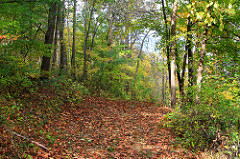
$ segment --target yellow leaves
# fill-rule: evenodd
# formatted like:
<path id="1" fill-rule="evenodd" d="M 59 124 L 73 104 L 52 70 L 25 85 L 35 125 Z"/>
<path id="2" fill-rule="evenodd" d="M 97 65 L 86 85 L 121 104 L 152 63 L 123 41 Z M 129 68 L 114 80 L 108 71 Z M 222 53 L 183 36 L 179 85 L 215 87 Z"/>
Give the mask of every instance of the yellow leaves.
<path id="1" fill-rule="evenodd" d="M 135 71 L 135 67 L 129 66 L 128 64 L 124 64 L 124 66 L 123 64 L 121 68 L 124 70 L 127 70 L 133 72 Z"/>
<path id="2" fill-rule="evenodd" d="M 240 93 L 240 88 L 232 86 L 231 88 L 230 88 L 226 91 L 222 92 L 222 94 L 226 99 L 231 100 L 236 100 L 234 99 L 238 93 L 239 91 Z"/>
<path id="3" fill-rule="evenodd" d="M 230 93 L 232 92 L 226 91 L 225 91 L 221 93 L 223 94 L 223 95 L 226 99 L 233 100 L 234 96 Z"/>
<path id="4" fill-rule="evenodd" d="M 228 5 L 227 11 L 226 12 L 231 15 L 234 16 L 236 13 L 231 3 Z"/>
<path id="5" fill-rule="evenodd" d="M 186 18 L 190 15 L 189 14 L 188 12 L 179 12 L 177 13 L 179 17 Z"/>
<path id="6" fill-rule="evenodd" d="M 151 65 L 150 60 L 147 58 L 142 61 L 140 66 L 142 67 L 142 74 L 147 77 L 148 76 L 150 75 L 152 66 Z"/>
<path id="7" fill-rule="evenodd" d="M 189 10 L 193 7 L 192 6 L 191 4 L 188 4 L 187 7 Z"/>
<path id="8" fill-rule="evenodd" d="M 201 11 L 202 12 L 198 12 L 196 13 L 197 19 L 203 19 L 205 12 Z"/>
<path id="9" fill-rule="evenodd" d="M 183 32 L 186 32 L 187 30 L 187 28 L 183 26 L 180 26 L 179 29 L 180 30 Z"/>

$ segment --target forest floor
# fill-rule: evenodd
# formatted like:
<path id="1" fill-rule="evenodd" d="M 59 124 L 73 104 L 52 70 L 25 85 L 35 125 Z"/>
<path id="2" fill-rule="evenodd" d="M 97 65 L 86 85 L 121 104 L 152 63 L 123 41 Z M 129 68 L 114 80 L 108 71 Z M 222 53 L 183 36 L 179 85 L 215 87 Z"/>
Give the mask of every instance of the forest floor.
<path id="1" fill-rule="evenodd" d="M 0 158 L 163 158 L 199 158 L 194 154 L 187 150 L 174 146 L 176 141 L 174 136 L 169 129 L 164 128 L 163 123 L 164 115 L 172 110 L 165 107 L 157 106 L 153 103 L 130 101 L 111 100 L 104 98 L 87 96 L 83 98 L 79 104 L 73 104 L 68 102 L 62 103 L 61 110 L 53 111 L 54 105 L 53 108 L 44 106 L 50 101 L 54 101 L 54 97 L 48 92 L 41 96 L 39 94 L 23 95 L 27 102 L 20 105 L 26 108 L 25 110 L 16 110 L 15 115 L 8 116 L 3 124 L 0 125 Z M 40 144 L 45 146 L 47 148 L 41 148 Z M 5 101 L 0 101 L 1 105 Z M 30 98 L 35 100 L 29 100 Z"/>

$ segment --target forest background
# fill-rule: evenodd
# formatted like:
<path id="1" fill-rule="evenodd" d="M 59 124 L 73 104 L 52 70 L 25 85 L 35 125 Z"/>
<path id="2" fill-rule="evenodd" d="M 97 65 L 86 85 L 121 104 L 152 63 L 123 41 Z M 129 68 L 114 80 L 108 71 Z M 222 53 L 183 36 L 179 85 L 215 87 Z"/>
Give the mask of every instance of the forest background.
<path id="1" fill-rule="evenodd" d="M 240 25 L 240 2 L 236 0 L 139 0 L 90 0 L 86 1 L 68 0 L 0 0 L 0 7 L 1 22 L 0 29 L 0 78 L 1 100 L 5 104 L 1 105 L 1 124 L 7 122 L 9 116 L 17 112 L 23 112 L 22 95 L 36 93 L 39 88 L 54 87 L 63 98 L 58 99 L 74 103 L 81 103 L 84 95 L 99 96 L 111 99 L 120 99 L 140 101 L 149 101 L 172 108 L 173 112 L 166 115 L 166 125 L 174 131 L 183 145 L 193 150 L 218 147 L 225 136 L 231 138 L 231 144 L 235 145 L 232 155 L 239 156 L 239 137 L 240 125 L 238 112 L 240 104 L 240 55 L 239 51 Z"/>

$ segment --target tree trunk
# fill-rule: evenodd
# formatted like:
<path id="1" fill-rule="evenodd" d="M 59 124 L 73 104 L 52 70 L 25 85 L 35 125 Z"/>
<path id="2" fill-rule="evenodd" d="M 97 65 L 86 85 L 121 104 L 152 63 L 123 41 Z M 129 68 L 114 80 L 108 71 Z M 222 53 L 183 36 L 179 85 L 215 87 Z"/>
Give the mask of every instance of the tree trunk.
<path id="1" fill-rule="evenodd" d="M 69 5 L 69 0 L 68 0 L 67 13 L 67 30 L 68 36 L 67 34 L 68 40 L 68 54 L 70 60 L 71 58 L 71 54 L 70 41 L 70 35 L 69 22 L 69 9 L 70 3 Z"/>
<path id="2" fill-rule="evenodd" d="M 95 5 L 95 0 L 94 0 L 92 6 L 89 19 L 88 24 L 89 25 L 85 25 L 85 32 L 84 47 L 84 51 L 83 49 L 84 53 L 84 63 L 83 70 L 82 81 L 85 81 L 87 78 L 87 64 L 88 60 L 87 51 L 87 41 L 89 36 L 91 24 L 92 19 Z M 85 23 L 87 23 L 87 20 L 85 20 Z"/>
<path id="3" fill-rule="evenodd" d="M 55 67 L 57 60 L 57 49 L 58 45 L 57 47 L 58 37 L 58 28 L 60 20 L 60 14 L 61 8 L 60 7 L 62 6 L 58 6 L 57 9 L 57 18 L 55 31 L 54 44 L 53 61 L 52 59 L 52 69 L 55 69 Z"/>
<path id="4" fill-rule="evenodd" d="M 140 51 L 139 51 L 137 65 L 135 75 L 135 80 L 137 78 L 139 67 L 142 54 L 143 47 L 145 40 L 148 35 L 150 31 L 148 31 L 146 35 L 144 37 L 142 41 Z"/>
<path id="5" fill-rule="evenodd" d="M 208 31 L 206 28 L 203 34 L 203 39 L 201 47 L 200 57 L 199 62 L 198 72 L 197 79 L 197 92 L 195 102 L 196 105 L 200 103 L 199 92 L 200 94 L 201 88 L 201 84 L 203 76 L 202 75 L 204 63 L 204 58 L 206 53 L 206 49 L 207 35 L 207 31 Z"/>
<path id="6" fill-rule="evenodd" d="M 113 19 L 114 21 L 113 10 L 112 5 L 109 4 L 109 12 L 110 16 L 109 21 L 109 25 L 108 38 L 107 36 L 108 40 L 108 46 L 112 46 L 111 45 L 113 41 Z"/>
<path id="7" fill-rule="evenodd" d="M 175 76 L 176 62 L 176 52 L 177 50 L 176 45 L 176 41 L 175 37 L 176 33 L 176 19 L 178 3 L 178 0 L 175 0 L 172 14 L 171 21 L 171 40 L 172 38 L 171 43 L 171 107 L 174 107 L 176 103 L 176 80 Z"/>
<path id="8" fill-rule="evenodd" d="M 64 32 L 65 16 L 65 6 L 63 2 L 61 5 L 60 21 L 59 36 L 60 34 L 60 47 L 61 45 L 60 50 L 61 54 L 60 59 L 60 73 L 58 74 L 63 75 L 67 75 L 67 60 L 66 47 L 64 41 Z"/>
<path id="9" fill-rule="evenodd" d="M 185 77 L 184 79 L 185 75 L 186 67 L 187 56 L 187 52 L 184 56 L 182 69 L 181 82 L 182 90 L 181 94 L 184 99 L 184 85 Z"/>
<path id="10" fill-rule="evenodd" d="M 125 42 L 126 48 L 124 49 L 129 50 L 130 46 L 128 45 L 130 44 L 129 41 L 129 29 L 130 25 L 129 12 L 129 3 L 130 2 L 126 1 L 126 5 L 125 16 L 125 36 L 126 34 Z M 129 53 L 127 56 L 128 57 L 130 57 Z"/>
<path id="11" fill-rule="evenodd" d="M 96 23 L 94 30 L 92 38 L 91 47 L 90 45 L 90 50 L 93 50 L 95 38 L 96 35 L 99 27 L 101 24 L 97 25 Z"/>
<path id="12" fill-rule="evenodd" d="M 135 37 L 131 37 L 131 39 L 132 43 L 131 41 L 130 48 L 128 49 L 132 50 L 134 45 L 136 42 L 138 38 L 136 38 L 140 35 L 139 34 L 137 31 L 134 36 Z M 134 40 L 132 42 L 132 40 L 133 38 Z"/>
<path id="13" fill-rule="evenodd" d="M 186 50 L 188 54 L 188 85 L 189 89 L 188 90 L 188 101 L 191 103 L 193 103 L 193 75 L 193 59 L 192 44 L 192 40 L 191 42 L 192 37 L 191 32 L 190 34 L 192 25 L 191 19 L 190 15 L 188 18 L 187 25 L 187 41 Z"/>
<path id="14" fill-rule="evenodd" d="M 99 27 L 101 26 L 102 21 L 103 20 L 99 21 L 99 17 L 98 17 L 96 22 L 95 25 L 93 32 L 92 40 L 90 48 L 90 50 L 93 50 L 95 38 L 96 35 Z M 101 9 L 99 9 L 98 15 L 100 15 L 100 13 Z"/>
<path id="15" fill-rule="evenodd" d="M 165 72 L 163 67 L 162 81 L 162 95 L 163 103 L 165 103 Z"/>
<path id="16" fill-rule="evenodd" d="M 179 66 L 180 59 L 178 53 L 178 52 L 175 53 L 176 57 L 176 61 L 177 71 L 177 76 L 179 85 L 179 89 L 182 100 L 182 104 L 184 100 L 184 80 L 185 82 L 184 78 L 186 69 L 187 53 L 184 54 L 183 62 L 182 71 L 181 73 L 181 71 L 180 64 Z"/>
<path id="17" fill-rule="evenodd" d="M 169 43 L 170 37 L 169 30 L 167 24 L 167 19 L 165 10 L 164 1 L 165 0 L 162 0 L 163 16 L 164 16 L 165 28 L 165 33 L 167 45 L 166 44 L 167 58 L 168 74 L 169 78 L 168 83 L 169 81 L 169 88 L 171 88 L 171 69 L 170 54 L 170 48 Z"/>
<path id="18" fill-rule="evenodd" d="M 41 69 L 41 79 L 45 79 L 49 77 L 50 64 L 51 54 L 51 46 L 48 45 L 51 45 L 53 43 L 54 31 L 55 27 L 56 13 L 57 7 L 57 3 L 50 3 L 49 6 L 48 24 L 48 28 L 46 33 L 45 34 L 45 43 L 47 46 L 46 50 L 45 55 L 44 54 L 42 58 Z"/>
<path id="19" fill-rule="evenodd" d="M 75 59 L 76 50 L 75 52 L 76 45 L 75 47 L 76 36 L 75 38 L 76 34 L 76 2 L 77 4 L 76 0 L 74 0 L 73 13 L 73 35 L 72 50 L 71 65 L 72 69 L 71 67 L 71 73 L 74 80 L 76 80 L 76 72 Z"/>

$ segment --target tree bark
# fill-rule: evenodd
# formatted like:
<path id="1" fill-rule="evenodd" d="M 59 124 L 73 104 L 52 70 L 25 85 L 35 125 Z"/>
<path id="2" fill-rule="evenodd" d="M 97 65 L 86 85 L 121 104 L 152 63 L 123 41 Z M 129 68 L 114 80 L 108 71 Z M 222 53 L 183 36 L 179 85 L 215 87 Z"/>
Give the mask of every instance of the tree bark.
<path id="1" fill-rule="evenodd" d="M 165 10 L 164 1 L 165 0 L 162 0 L 162 4 L 163 12 L 165 27 L 165 36 L 167 44 L 166 46 L 167 56 L 167 61 L 168 71 L 169 81 L 168 79 L 169 83 L 169 88 L 171 88 L 171 69 L 170 54 L 170 48 L 169 43 L 170 37 L 169 30 L 167 24 L 167 19 Z"/>
<path id="2" fill-rule="evenodd" d="M 90 45 L 90 50 L 93 50 L 95 38 L 96 35 L 99 27 L 101 24 L 97 25 L 96 23 L 94 30 L 92 38 L 91 47 Z"/>
<path id="3" fill-rule="evenodd" d="M 182 100 L 183 102 L 184 100 L 184 79 L 186 66 L 187 54 L 186 52 L 184 55 L 182 70 L 182 74 L 180 71 L 180 67 L 179 62 L 180 61 L 178 53 L 176 53 L 177 63 L 176 61 L 177 71 L 177 76 L 179 85 L 179 89 Z"/>
<path id="4" fill-rule="evenodd" d="M 206 52 L 207 35 L 207 30 L 208 32 L 207 27 L 204 31 L 203 35 L 203 39 L 202 43 L 201 48 L 200 56 L 198 69 L 197 82 L 197 92 L 195 102 L 196 105 L 200 103 L 199 92 L 200 94 L 201 88 L 201 84 L 203 76 L 202 75 L 204 64 L 204 59 Z"/>
<path id="5" fill-rule="evenodd" d="M 165 72 L 163 67 L 162 80 L 162 93 L 163 103 L 165 103 Z"/>
<path id="6" fill-rule="evenodd" d="M 41 79 L 45 79 L 49 77 L 50 64 L 51 54 L 51 46 L 48 45 L 51 45 L 53 43 L 54 31 L 55 27 L 56 13 L 57 7 L 57 3 L 49 3 L 49 8 L 48 23 L 48 27 L 47 31 L 45 35 L 45 43 L 47 46 L 46 50 L 45 55 L 44 54 L 42 58 L 41 69 Z"/>
<path id="7" fill-rule="evenodd" d="M 142 41 L 140 51 L 139 51 L 137 65 L 135 75 L 135 80 L 137 78 L 139 67 L 142 54 L 143 47 L 145 40 L 148 35 L 150 31 L 148 31 L 146 35 L 144 37 Z"/>
<path id="8" fill-rule="evenodd" d="M 136 38 L 140 35 L 139 34 L 137 31 L 133 37 L 131 37 L 131 39 L 132 43 L 131 41 L 130 48 L 128 49 L 132 50 L 134 45 L 136 42 L 138 38 Z M 134 40 L 132 42 L 132 40 L 133 38 Z"/>
<path id="9" fill-rule="evenodd" d="M 177 50 L 176 45 L 176 41 L 175 37 L 176 33 L 176 19 L 178 3 L 178 0 L 175 0 L 172 14 L 171 19 L 171 107 L 174 107 L 176 103 L 176 80 L 175 76 L 176 64 L 176 52 Z"/>
<path id="10" fill-rule="evenodd" d="M 193 75 L 193 59 L 192 44 L 192 40 L 191 42 L 192 37 L 191 32 L 190 34 L 192 25 L 191 18 L 189 15 L 187 22 L 187 43 L 186 48 L 188 55 L 188 88 L 189 86 L 188 93 L 188 101 L 191 103 L 193 103 Z"/>
<path id="11" fill-rule="evenodd" d="M 61 5 L 60 21 L 59 35 L 60 37 L 60 47 L 61 45 L 60 50 L 61 55 L 60 58 L 60 70 L 59 74 L 62 75 L 67 75 L 67 60 L 66 47 L 64 41 L 64 35 L 65 13 L 65 6 L 63 2 Z"/>
<path id="12" fill-rule="evenodd" d="M 58 35 L 58 28 L 60 20 L 60 11 L 61 9 L 59 5 L 57 8 L 57 18 L 55 30 L 54 45 L 53 57 L 52 64 L 52 69 L 54 69 L 57 61 L 57 49 Z"/>
<path id="13" fill-rule="evenodd" d="M 96 22 L 95 25 L 93 32 L 93 34 L 91 43 L 90 50 L 93 50 L 95 38 L 96 35 L 99 27 L 101 26 L 102 21 L 103 20 L 99 21 L 99 17 L 98 17 Z M 99 9 L 99 11 L 98 15 L 100 15 L 100 10 L 102 9 Z"/>
<path id="14" fill-rule="evenodd" d="M 130 25 L 129 12 L 129 1 L 126 1 L 126 5 L 125 16 L 125 36 L 126 34 L 125 42 L 126 48 L 124 49 L 129 50 L 130 46 L 128 45 L 130 44 L 129 41 L 129 29 Z M 130 55 L 127 56 L 130 57 Z"/>
<path id="15" fill-rule="evenodd" d="M 109 13 L 110 17 L 109 20 L 109 24 L 108 37 L 107 36 L 108 40 L 108 46 L 111 46 L 113 41 L 113 22 L 114 18 L 113 13 L 113 9 L 111 4 L 109 4 Z"/>
<path id="16" fill-rule="evenodd" d="M 84 46 L 84 51 L 83 49 L 84 53 L 84 63 L 83 70 L 82 81 L 85 81 L 87 78 L 87 64 L 88 60 L 87 51 L 87 41 L 89 36 L 91 24 L 93 14 L 95 5 L 95 0 L 94 0 L 92 4 L 92 9 L 91 7 L 90 15 L 89 19 L 88 24 L 89 25 L 85 26 L 85 31 L 86 29 L 85 33 Z"/>
<path id="17" fill-rule="evenodd" d="M 67 25 L 67 30 L 68 36 L 67 34 L 68 40 L 68 54 L 70 60 L 71 58 L 71 54 L 70 41 L 70 35 L 69 22 L 69 6 L 70 6 L 69 2 L 70 4 L 69 0 L 68 0 L 67 13 L 67 23 L 66 21 Z"/>
<path id="18" fill-rule="evenodd" d="M 77 4 L 76 0 L 74 0 L 73 13 L 73 35 L 72 50 L 71 65 L 72 69 L 71 67 L 71 73 L 74 80 L 76 80 L 76 72 L 75 59 L 76 50 L 75 52 L 76 45 L 75 47 L 76 43 L 75 45 L 76 37 L 75 38 L 76 34 L 76 2 Z"/>

